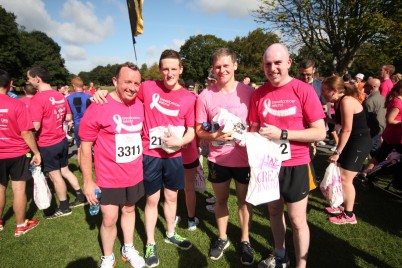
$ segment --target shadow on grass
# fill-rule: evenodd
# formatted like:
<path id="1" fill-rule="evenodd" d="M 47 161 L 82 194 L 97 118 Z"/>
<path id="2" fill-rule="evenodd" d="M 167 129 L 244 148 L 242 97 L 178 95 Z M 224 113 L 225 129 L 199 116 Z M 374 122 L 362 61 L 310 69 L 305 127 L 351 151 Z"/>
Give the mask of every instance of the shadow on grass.
<path id="1" fill-rule="evenodd" d="M 98 267 L 97 264 L 97 262 L 91 257 L 85 257 L 87 258 L 82 258 L 71 262 L 64 268 L 94 268 Z"/>

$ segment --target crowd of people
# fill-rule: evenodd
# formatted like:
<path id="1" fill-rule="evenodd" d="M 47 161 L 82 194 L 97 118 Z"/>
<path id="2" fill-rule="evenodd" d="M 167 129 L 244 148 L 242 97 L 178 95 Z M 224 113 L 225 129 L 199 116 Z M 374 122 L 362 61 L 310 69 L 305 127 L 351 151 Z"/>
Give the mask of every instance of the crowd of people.
<path id="1" fill-rule="evenodd" d="M 247 124 L 250 132 L 257 132 L 266 139 L 277 141 L 282 150 L 279 178 L 280 198 L 267 204 L 273 240 L 274 250 L 267 258 L 259 262 L 258 267 L 291 267 L 286 244 L 285 206 L 291 224 L 296 267 L 307 267 L 310 232 L 307 220 L 308 193 L 317 187 L 313 165 L 314 147 L 330 134 L 334 140 L 333 154 L 327 160 L 338 163 L 341 171 L 344 204 L 336 208 L 329 207 L 325 210 L 332 215 L 328 221 L 335 224 L 357 224 L 357 219 L 353 210 L 355 195 L 353 181 L 370 152 L 372 158 L 362 174 L 387 157 L 393 149 L 402 154 L 402 82 L 392 65 L 381 66 L 378 78 L 371 77 L 364 83 L 364 74 L 358 73 L 355 77 L 334 75 L 321 80 L 316 78 L 316 65 L 311 59 L 300 62 L 298 79 L 288 74 L 292 63 L 288 50 L 283 44 L 275 43 L 266 48 L 262 59 L 264 72 L 267 82 L 256 89 L 247 76 L 241 82 L 234 80 L 238 64 L 236 54 L 228 48 L 218 48 L 212 56 L 206 89 L 190 80 L 181 85 L 180 76 L 184 69 L 179 53 L 169 49 L 162 53 L 159 61 L 160 81 L 142 81 L 139 67 L 129 62 L 119 65 L 112 80 L 115 91 L 96 90 L 92 83 L 86 90 L 81 77 L 71 79 L 72 95 L 66 85 L 53 90 L 48 72 L 43 67 L 32 67 L 27 72 L 26 96 L 19 101 L 9 96 L 12 80 L 5 70 L 0 71 L 0 232 L 4 227 L 2 216 L 6 201 L 5 194 L 10 176 L 14 195 L 13 205 L 16 221 L 15 237 L 34 229 L 40 222 L 36 219 L 25 219 L 26 202 L 26 181 L 30 180 L 29 165 L 40 165 L 53 183 L 59 206 L 44 214 L 45 220 L 71 215 L 73 207 L 99 203 L 102 214 L 100 233 L 102 252 L 100 267 L 115 267 L 116 261 L 113 250 L 119 220 L 123 234 L 122 259 L 135 267 L 157 267 L 160 263 L 155 236 L 160 198 L 164 196 L 163 211 L 166 224 L 165 242 L 186 251 L 194 245 L 176 231 L 178 190 L 184 190 L 187 216 L 188 230 L 195 231 L 200 221 L 197 214 L 195 187 L 196 170 L 200 164 L 198 147 L 207 146 L 208 179 L 214 192 L 212 210 L 215 214 L 217 237 L 212 240 L 208 255 L 213 260 L 219 260 L 229 246 L 232 234 L 228 233 L 229 213 L 228 202 L 231 180 L 235 183 L 238 217 L 241 233 L 239 247 L 240 261 L 244 266 L 255 263 L 254 252 L 249 236 L 253 208 L 245 199 L 251 177 L 246 147 L 236 142 L 232 132 L 224 132 L 222 127 L 211 131 L 204 128 L 223 108 Z M 136 204 L 142 197 L 146 198 L 144 226 L 146 234 L 145 257 L 134 247 L 135 217 Z M 66 137 L 65 122 L 73 122 L 78 162 L 83 178 L 83 189 L 76 176 L 68 169 L 68 142 Z M 76 200 L 69 202 L 65 178 L 75 191 Z M 101 193 L 100 200 L 95 193 L 95 189 Z"/>

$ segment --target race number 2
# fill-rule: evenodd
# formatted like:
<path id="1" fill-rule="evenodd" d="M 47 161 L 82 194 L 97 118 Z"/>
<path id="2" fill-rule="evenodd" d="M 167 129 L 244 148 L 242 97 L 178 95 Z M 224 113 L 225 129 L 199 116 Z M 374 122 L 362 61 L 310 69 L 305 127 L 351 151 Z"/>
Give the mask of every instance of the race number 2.
<path id="1" fill-rule="evenodd" d="M 281 156 L 282 161 L 285 161 L 291 159 L 291 153 L 290 144 L 288 140 L 275 140 L 274 142 L 277 144 L 280 150 Z"/>

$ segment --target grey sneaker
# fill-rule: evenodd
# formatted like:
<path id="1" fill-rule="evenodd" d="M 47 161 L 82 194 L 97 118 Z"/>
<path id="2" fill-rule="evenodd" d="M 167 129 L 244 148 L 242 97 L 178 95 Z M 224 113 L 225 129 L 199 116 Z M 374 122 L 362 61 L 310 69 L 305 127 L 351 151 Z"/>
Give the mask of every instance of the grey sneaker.
<path id="1" fill-rule="evenodd" d="M 243 241 L 242 243 L 241 241 L 240 248 L 241 257 L 240 259 L 242 264 L 245 265 L 252 265 L 254 262 L 254 256 L 253 251 L 249 242 L 247 241 Z"/>
<path id="2" fill-rule="evenodd" d="M 212 245 L 210 249 L 209 256 L 212 260 L 216 260 L 220 259 L 223 255 L 223 251 L 228 248 L 230 244 L 229 240 L 224 240 L 220 238 L 218 238 L 218 240 Z"/>
<path id="3" fill-rule="evenodd" d="M 180 249 L 187 250 L 191 248 L 192 246 L 191 242 L 185 238 L 182 237 L 176 233 L 173 233 L 175 234 L 171 237 L 170 238 L 166 236 L 164 240 L 165 240 L 166 243 L 172 244 L 180 248 Z"/>
<path id="4" fill-rule="evenodd" d="M 156 245 L 154 244 L 147 244 L 146 246 L 145 261 L 146 267 L 155 267 L 159 265 L 159 261 L 157 252 Z"/>
<path id="5" fill-rule="evenodd" d="M 258 264 L 258 268 L 285 268 L 290 267 L 290 263 L 287 252 L 285 254 L 284 258 L 280 258 L 280 257 L 274 255 L 274 252 L 270 254 L 268 258 L 262 261 Z"/>
<path id="6" fill-rule="evenodd" d="M 199 219 L 196 217 L 194 217 L 194 221 L 190 221 L 189 219 L 188 224 L 188 230 L 191 231 L 195 231 L 197 228 L 198 223 L 199 225 Z"/>
<path id="7" fill-rule="evenodd" d="M 211 197 L 206 199 L 206 203 L 211 204 L 215 204 L 216 202 L 216 197 L 214 196 Z"/>
<path id="8" fill-rule="evenodd" d="M 114 268 L 116 264 L 115 257 L 114 259 L 114 254 L 111 255 L 113 256 L 109 258 L 104 256 L 101 257 L 101 263 L 99 267 L 100 268 Z"/>
<path id="9" fill-rule="evenodd" d="M 206 205 L 207 212 L 208 211 L 214 213 L 215 211 L 214 212 L 215 208 L 215 204 L 209 204 L 211 205 Z"/>

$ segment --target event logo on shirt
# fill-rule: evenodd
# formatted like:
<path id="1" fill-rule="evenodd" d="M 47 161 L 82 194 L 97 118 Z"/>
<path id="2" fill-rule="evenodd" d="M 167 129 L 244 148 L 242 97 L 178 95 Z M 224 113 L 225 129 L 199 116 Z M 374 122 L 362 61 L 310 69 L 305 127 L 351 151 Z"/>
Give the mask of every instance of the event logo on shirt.
<path id="1" fill-rule="evenodd" d="M 64 101 L 64 98 L 58 101 L 55 100 L 54 97 L 50 97 L 49 100 L 52 104 L 53 105 L 57 104 L 61 104 L 64 103 L 65 99 Z"/>
<path id="2" fill-rule="evenodd" d="M 178 116 L 180 110 L 179 109 L 175 110 L 162 107 L 161 104 L 163 104 L 167 106 L 175 106 L 178 108 L 180 107 L 180 105 L 173 102 L 172 101 L 161 98 L 159 94 L 158 93 L 154 93 L 152 97 L 152 103 L 150 104 L 150 108 L 153 109 L 154 107 L 160 112 L 166 115 L 171 116 Z"/>
<path id="3" fill-rule="evenodd" d="M 137 132 L 142 130 L 142 122 L 141 122 L 138 124 L 134 125 L 132 124 L 133 120 L 133 119 L 137 119 L 139 118 L 127 117 L 121 117 L 121 115 L 117 114 L 116 113 L 113 117 L 113 120 L 116 124 L 116 129 L 115 127 L 116 132 L 120 133 L 122 129 L 123 129 L 129 132 Z"/>
<path id="4" fill-rule="evenodd" d="M 264 117 L 268 114 L 270 114 L 279 117 L 285 117 L 293 115 L 297 114 L 296 113 L 296 107 L 294 104 L 296 100 L 284 100 L 272 101 L 269 99 L 265 99 L 263 105 L 264 103 L 264 109 L 263 113 L 262 113 Z M 285 106 L 283 105 L 285 104 L 292 104 L 295 106 L 285 109 L 274 109 L 277 108 Z"/>

